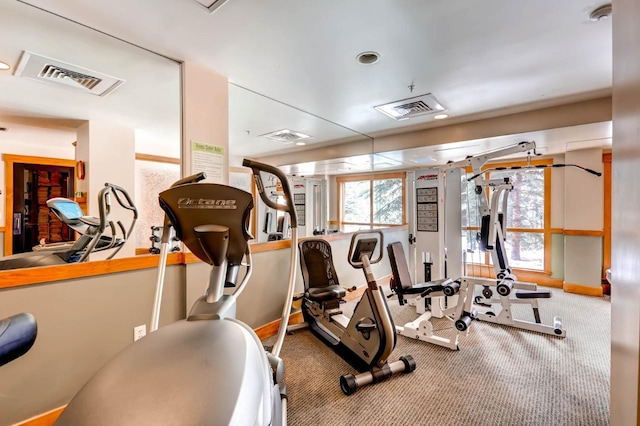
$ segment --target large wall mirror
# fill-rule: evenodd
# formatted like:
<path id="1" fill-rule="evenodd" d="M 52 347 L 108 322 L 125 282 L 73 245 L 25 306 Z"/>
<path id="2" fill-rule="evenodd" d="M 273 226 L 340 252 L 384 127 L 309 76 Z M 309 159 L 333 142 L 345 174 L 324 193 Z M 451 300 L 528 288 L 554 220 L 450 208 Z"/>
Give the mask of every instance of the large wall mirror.
<path id="1" fill-rule="evenodd" d="M 151 225 L 162 225 L 162 214 L 157 203 L 157 192 L 180 176 L 181 109 L 180 63 L 21 2 L 11 1 L 0 4 L 0 24 L 3 36 L 0 45 L 0 60 L 8 64 L 11 69 L 0 71 L 0 149 L 3 159 L 0 163 L 0 223 L 4 256 L 28 250 L 40 242 L 55 243 L 71 237 L 65 227 L 57 224 L 46 205 L 47 198 L 62 197 L 76 200 L 88 216 L 98 216 L 97 189 L 107 182 L 123 187 L 131 196 L 139 212 L 139 220 L 118 257 L 127 257 L 150 249 Z M 115 213 L 114 222 L 121 220 L 126 228 L 130 219 L 127 211 Z M 78 165 L 79 149 L 92 158 Z"/>
<path id="2" fill-rule="evenodd" d="M 333 225 L 336 208 L 335 175 L 372 172 L 374 167 L 372 139 L 353 130 L 234 84 L 230 84 L 229 91 L 229 144 L 232 185 L 235 180 L 242 183 L 240 166 L 243 157 L 256 158 L 280 167 L 290 178 L 299 225 L 298 236 L 304 237 L 331 232 L 335 229 Z M 256 222 L 253 232 L 258 243 L 290 238 L 290 234 L 286 216 L 267 207 L 262 201 L 258 200 L 255 212 Z M 282 195 L 277 182 L 271 182 L 267 191 L 275 202 L 281 201 Z"/>

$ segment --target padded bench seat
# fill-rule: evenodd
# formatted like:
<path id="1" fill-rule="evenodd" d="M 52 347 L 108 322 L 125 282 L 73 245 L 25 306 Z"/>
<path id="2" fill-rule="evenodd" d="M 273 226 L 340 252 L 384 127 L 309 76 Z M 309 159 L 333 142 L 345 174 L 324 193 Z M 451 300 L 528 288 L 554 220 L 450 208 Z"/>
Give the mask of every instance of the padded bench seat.
<path id="1" fill-rule="evenodd" d="M 548 290 L 542 290 L 530 291 L 524 290 L 520 290 L 515 293 L 516 298 L 521 299 L 528 299 L 547 298 L 551 298 L 551 292 Z"/>
<path id="2" fill-rule="evenodd" d="M 333 300 L 338 300 L 342 298 L 346 295 L 346 291 L 341 286 L 337 285 L 331 285 L 324 287 L 312 287 L 307 290 L 309 299 L 317 302 L 321 302 Z"/>

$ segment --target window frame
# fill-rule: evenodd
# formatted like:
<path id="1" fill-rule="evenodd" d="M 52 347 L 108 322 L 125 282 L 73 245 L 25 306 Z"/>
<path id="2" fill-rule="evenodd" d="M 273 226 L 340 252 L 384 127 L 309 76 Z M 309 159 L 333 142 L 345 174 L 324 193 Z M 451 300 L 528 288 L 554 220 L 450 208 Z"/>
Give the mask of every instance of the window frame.
<path id="1" fill-rule="evenodd" d="M 521 268 L 510 266 L 514 272 L 521 272 L 528 275 L 540 275 L 549 276 L 552 274 L 551 267 L 551 237 L 552 233 L 551 222 L 551 183 L 552 179 L 551 174 L 552 168 L 548 167 L 540 170 L 544 172 L 544 213 L 543 228 L 519 228 L 507 227 L 507 235 L 512 232 L 542 234 L 544 243 L 543 254 L 544 257 L 542 270 Z M 496 274 L 493 266 L 490 262 L 491 256 L 489 252 L 485 252 L 482 257 L 484 262 L 479 263 L 472 261 L 467 263 L 466 267 L 470 276 L 492 277 Z M 482 170 L 495 168 L 524 166 L 553 165 L 553 159 L 540 159 L 527 162 L 526 160 L 495 163 L 491 163 L 482 167 Z M 461 229 L 465 232 L 472 231 L 480 231 L 479 226 L 468 226 Z M 466 167 L 464 171 L 468 174 L 474 173 L 470 167 Z M 489 188 L 485 188 L 485 196 L 489 195 Z M 526 169 L 520 171 L 526 171 Z"/>
<path id="2" fill-rule="evenodd" d="M 407 201 L 406 172 L 391 172 L 389 173 L 372 173 L 342 176 L 336 176 L 337 193 L 338 225 L 342 231 L 345 225 L 365 226 L 369 226 L 370 229 L 395 226 L 407 225 L 407 213 L 406 209 Z M 374 211 L 374 199 L 373 195 L 374 187 L 374 181 L 383 180 L 390 179 L 401 179 L 402 185 L 402 224 L 386 224 L 373 222 L 375 216 Z M 369 181 L 370 200 L 369 205 L 370 218 L 369 223 L 359 222 L 348 222 L 344 221 L 344 183 L 349 182 L 355 182 L 357 181 Z"/>

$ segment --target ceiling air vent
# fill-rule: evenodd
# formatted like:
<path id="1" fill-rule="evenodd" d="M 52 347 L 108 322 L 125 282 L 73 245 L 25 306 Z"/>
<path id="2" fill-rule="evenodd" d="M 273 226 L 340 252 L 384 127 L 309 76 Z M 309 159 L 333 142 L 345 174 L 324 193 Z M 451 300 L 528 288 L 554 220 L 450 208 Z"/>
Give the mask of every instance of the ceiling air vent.
<path id="1" fill-rule="evenodd" d="M 409 118 L 431 114 L 436 114 L 445 110 L 445 109 L 431 93 L 390 103 L 384 105 L 376 106 L 375 109 L 397 120 L 404 120 Z"/>
<path id="2" fill-rule="evenodd" d="M 273 132 L 261 135 L 260 136 L 280 142 L 286 144 L 290 144 L 301 140 L 310 138 L 311 136 L 298 132 L 287 129 L 284 129 Z"/>
<path id="3" fill-rule="evenodd" d="M 22 56 L 14 74 L 18 76 L 68 87 L 98 96 L 103 96 L 111 92 L 125 82 L 120 79 L 88 69 L 25 51 Z"/>
<path id="4" fill-rule="evenodd" d="M 204 7 L 211 13 L 212 13 L 222 6 L 228 0 L 197 0 L 195 1 Z"/>

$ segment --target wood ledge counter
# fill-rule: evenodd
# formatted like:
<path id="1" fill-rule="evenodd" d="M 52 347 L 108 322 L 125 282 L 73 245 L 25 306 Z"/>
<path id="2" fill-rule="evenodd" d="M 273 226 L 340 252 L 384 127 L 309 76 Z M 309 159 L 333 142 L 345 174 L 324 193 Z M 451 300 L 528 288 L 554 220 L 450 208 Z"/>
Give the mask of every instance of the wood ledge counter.
<path id="1" fill-rule="evenodd" d="M 133 257 L 118 259 L 94 261 L 61 265 L 8 270 L 0 271 L 0 290 L 30 285 L 47 283 L 65 280 L 76 279 L 93 276 L 144 269 L 157 268 L 159 259 L 158 255 L 141 255 Z M 253 254 L 276 250 L 285 249 L 291 247 L 291 240 L 282 240 L 263 243 L 251 243 L 251 250 Z M 191 264 L 201 261 L 191 253 L 181 253 L 169 253 L 167 260 L 167 265 Z M 352 233 L 334 233 L 336 234 L 323 235 L 312 237 L 333 241 L 351 238 Z M 385 233 L 406 230 L 407 225 L 380 229 Z M 299 238 L 303 240 L 307 238 Z"/>

